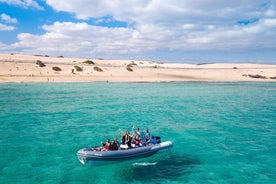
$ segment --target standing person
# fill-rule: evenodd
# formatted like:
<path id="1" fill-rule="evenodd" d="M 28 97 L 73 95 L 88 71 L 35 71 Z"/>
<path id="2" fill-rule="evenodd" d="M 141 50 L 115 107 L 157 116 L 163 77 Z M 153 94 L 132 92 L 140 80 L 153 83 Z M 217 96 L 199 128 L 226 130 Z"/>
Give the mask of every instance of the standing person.
<path id="1" fill-rule="evenodd" d="M 150 139 L 151 135 L 147 127 L 145 135 L 146 142 L 147 141 Z"/>
<path id="2" fill-rule="evenodd" d="M 131 146 L 131 142 L 132 138 L 129 132 L 130 131 L 126 131 L 125 138 L 125 144 L 127 144 L 130 149 Z"/>
<path id="3" fill-rule="evenodd" d="M 139 138 L 141 138 L 141 134 L 139 128 L 137 126 L 136 130 L 134 130 L 134 126 L 133 126 L 132 130 L 135 138 L 136 134 Z"/>
<path id="4" fill-rule="evenodd" d="M 157 144 L 157 140 L 155 136 L 151 135 L 150 139 L 147 141 L 147 145 Z"/>
<path id="5" fill-rule="evenodd" d="M 141 135 L 139 128 L 137 126 L 137 128 L 135 132 L 136 134 L 140 139 Z"/>
<path id="6" fill-rule="evenodd" d="M 125 136 L 124 134 L 121 138 L 121 144 L 123 144 L 124 146 L 125 142 Z"/>
<path id="7" fill-rule="evenodd" d="M 144 135 L 141 141 L 142 145 L 142 146 L 146 146 L 147 143 L 146 136 Z"/>

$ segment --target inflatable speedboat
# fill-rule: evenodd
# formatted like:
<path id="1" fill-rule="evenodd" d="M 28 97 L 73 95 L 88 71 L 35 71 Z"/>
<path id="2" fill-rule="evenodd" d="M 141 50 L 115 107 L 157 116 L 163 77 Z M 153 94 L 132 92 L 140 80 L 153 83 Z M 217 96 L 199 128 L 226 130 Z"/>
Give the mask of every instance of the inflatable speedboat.
<path id="1" fill-rule="evenodd" d="M 88 163 L 92 164 L 98 162 L 110 162 L 138 158 L 150 156 L 158 152 L 159 151 L 167 149 L 172 147 L 173 145 L 171 141 L 165 141 L 167 142 L 163 142 L 155 144 L 144 146 L 133 148 L 123 149 L 121 148 L 118 150 L 100 151 L 99 147 L 84 148 L 79 150 L 77 153 L 78 158 L 81 163 L 84 164 Z"/>

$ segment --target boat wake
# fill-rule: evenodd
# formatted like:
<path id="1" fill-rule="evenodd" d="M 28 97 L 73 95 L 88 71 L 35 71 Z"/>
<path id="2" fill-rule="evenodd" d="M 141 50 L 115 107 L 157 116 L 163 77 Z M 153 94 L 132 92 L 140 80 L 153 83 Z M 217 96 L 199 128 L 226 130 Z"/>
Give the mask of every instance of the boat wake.
<path id="1" fill-rule="evenodd" d="M 152 166 L 157 164 L 157 162 L 141 162 L 139 163 L 134 163 L 131 165 L 138 166 Z"/>

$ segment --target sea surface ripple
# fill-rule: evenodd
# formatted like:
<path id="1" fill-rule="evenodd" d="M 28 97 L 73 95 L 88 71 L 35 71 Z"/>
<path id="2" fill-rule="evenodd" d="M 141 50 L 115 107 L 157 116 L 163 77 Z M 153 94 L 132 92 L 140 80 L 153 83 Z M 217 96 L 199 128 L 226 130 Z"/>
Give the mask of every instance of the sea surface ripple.
<path id="1" fill-rule="evenodd" d="M 21 84 L 9 83 L 0 84 L 0 183 L 125 183 L 276 183 L 276 83 L 214 83 L 188 82 L 186 83 L 25 83 Z M 153 135 L 160 135 L 163 141 L 170 140 L 174 143 L 174 147 L 169 151 L 142 159 L 95 167 L 82 165 L 77 158 L 76 153 L 80 148 L 96 145 L 108 138 L 118 137 L 121 129 L 131 130 L 132 125 L 137 126 L 142 130 L 149 129 Z"/>

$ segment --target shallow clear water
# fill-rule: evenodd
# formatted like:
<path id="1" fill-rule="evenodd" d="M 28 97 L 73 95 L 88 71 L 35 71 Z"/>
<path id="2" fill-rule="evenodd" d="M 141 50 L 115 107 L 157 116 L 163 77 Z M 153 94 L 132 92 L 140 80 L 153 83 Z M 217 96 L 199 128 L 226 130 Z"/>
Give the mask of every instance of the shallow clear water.
<path id="1" fill-rule="evenodd" d="M 276 83 L 62 83 L 50 84 L 0 84 L 0 183 L 170 183 L 276 183 Z M 169 140 L 173 141 L 174 146 L 170 151 L 161 153 L 147 158 L 108 165 L 98 166 L 84 166 L 77 160 L 76 152 L 81 148 L 97 144 L 108 137 L 112 138 L 119 135 L 119 129 L 130 129 L 134 125 L 144 130 L 148 127 L 152 134 L 162 136 L 162 141 Z"/>

